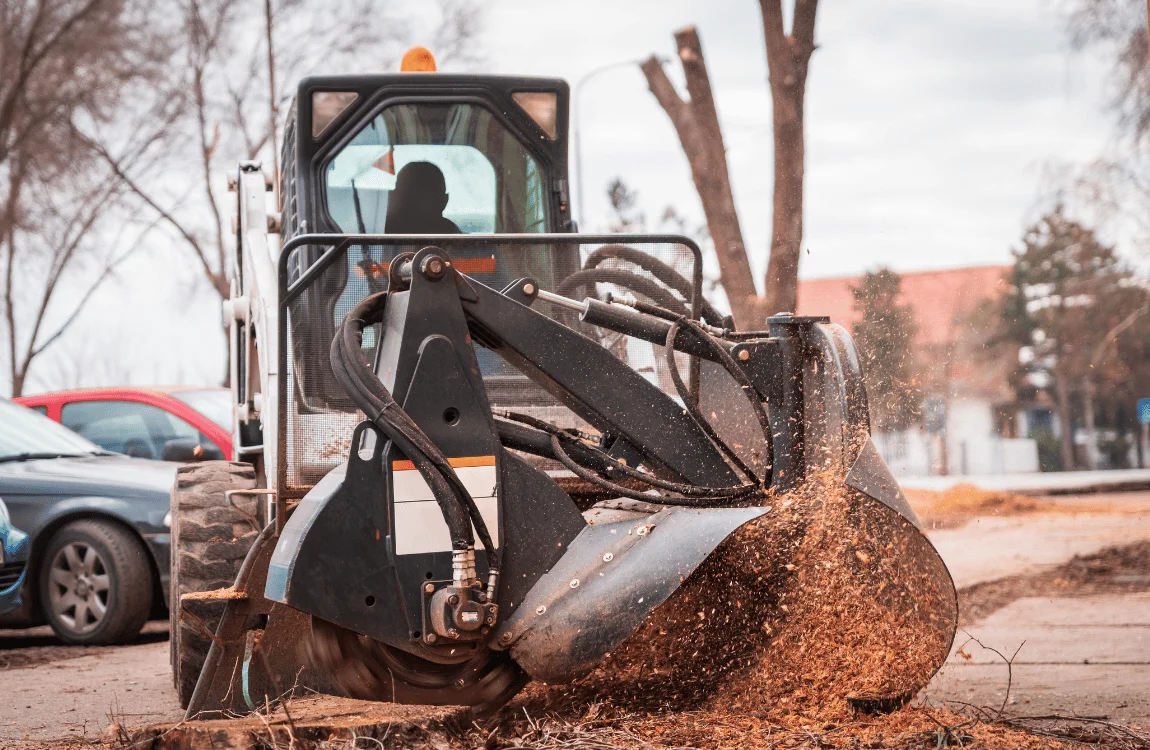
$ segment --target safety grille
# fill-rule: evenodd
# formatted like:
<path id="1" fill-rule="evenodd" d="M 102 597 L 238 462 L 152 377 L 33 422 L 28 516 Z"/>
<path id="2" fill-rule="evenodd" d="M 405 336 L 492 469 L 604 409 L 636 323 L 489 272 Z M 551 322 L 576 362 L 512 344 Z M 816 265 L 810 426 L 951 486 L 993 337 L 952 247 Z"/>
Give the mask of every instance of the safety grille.
<path id="1" fill-rule="evenodd" d="M 288 255 L 287 284 L 292 285 L 324 258 L 331 263 L 293 291 L 282 320 L 286 328 L 284 450 L 281 483 L 288 495 L 303 493 L 347 457 L 353 428 L 363 417 L 334 378 L 329 359 L 331 342 L 338 326 L 348 312 L 366 296 L 386 289 L 390 261 L 399 253 L 422 247 L 387 242 L 369 245 L 349 245 L 324 256 L 325 247 L 301 246 Z M 574 298 L 620 296 L 636 298 L 696 317 L 702 304 L 699 250 L 689 239 L 676 237 L 540 235 L 532 238 L 473 235 L 437 243 L 452 257 L 457 270 L 497 291 L 523 277 L 535 278 L 541 289 Z M 476 345 L 477 356 L 492 407 L 524 412 L 561 426 L 586 426 L 581 419 L 495 353 Z M 575 313 L 537 300 L 533 308 L 597 341 L 666 393 L 676 393 L 660 346 L 580 323 Z M 364 355 L 373 363 L 379 332 L 368 328 L 364 334 Z M 681 376 L 690 379 L 690 368 L 687 358 L 677 354 Z"/>
<path id="2" fill-rule="evenodd" d="M 0 590 L 8 589 L 17 583 L 23 573 L 26 563 L 22 562 L 10 562 L 0 565 Z"/>
<path id="3" fill-rule="evenodd" d="M 284 135 L 281 162 L 280 188 L 281 194 L 281 236 L 285 242 L 299 233 L 299 214 L 295 149 L 295 134 L 296 106 L 293 100 Z"/>

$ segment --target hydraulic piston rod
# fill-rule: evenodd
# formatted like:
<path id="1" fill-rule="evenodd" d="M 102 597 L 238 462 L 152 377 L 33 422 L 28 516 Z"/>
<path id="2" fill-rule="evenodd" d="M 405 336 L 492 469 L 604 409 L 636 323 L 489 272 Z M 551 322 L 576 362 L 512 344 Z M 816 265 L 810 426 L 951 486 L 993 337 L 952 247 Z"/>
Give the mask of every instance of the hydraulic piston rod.
<path id="1" fill-rule="evenodd" d="M 664 344 L 673 323 L 662 318 L 639 311 L 627 306 L 620 301 L 605 302 L 590 298 L 579 301 L 540 289 L 537 293 L 537 299 L 578 313 L 582 322 L 608 329 L 636 338 L 660 345 Z M 701 342 L 687 330 L 680 330 L 674 343 L 676 351 L 710 360 L 716 360 L 712 349 Z M 717 336 L 723 333 L 722 329 L 701 324 L 708 333 Z M 718 338 L 719 343 L 729 351 L 736 345 L 732 342 Z"/>

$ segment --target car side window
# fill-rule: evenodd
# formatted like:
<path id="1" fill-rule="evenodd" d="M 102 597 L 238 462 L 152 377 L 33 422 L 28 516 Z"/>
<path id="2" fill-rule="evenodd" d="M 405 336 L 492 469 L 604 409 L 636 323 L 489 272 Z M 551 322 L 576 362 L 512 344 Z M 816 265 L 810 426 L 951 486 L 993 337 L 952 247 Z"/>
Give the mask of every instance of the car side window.
<path id="1" fill-rule="evenodd" d="M 202 445 L 207 452 L 218 453 L 218 449 L 194 427 L 183 420 L 155 406 L 136 402 L 107 400 L 66 403 L 61 412 L 62 423 L 106 450 L 140 458 L 162 459 L 166 449 L 178 444 Z"/>
<path id="2" fill-rule="evenodd" d="M 34 406 L 27 407 L 34 411 L 35 411 L 44 416 L 47 416 L 48 410 L 46 405 L 34 405 Z"/>

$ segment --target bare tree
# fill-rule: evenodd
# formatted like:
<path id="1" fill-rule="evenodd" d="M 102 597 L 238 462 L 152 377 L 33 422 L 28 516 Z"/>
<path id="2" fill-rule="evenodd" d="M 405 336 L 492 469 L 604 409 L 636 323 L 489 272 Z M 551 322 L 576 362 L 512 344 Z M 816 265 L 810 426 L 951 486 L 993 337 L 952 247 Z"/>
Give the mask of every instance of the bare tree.
<path id="1" fill-rule="evenodd" d="M 142 82 L 162 71 L 167 52 L 163 29 L 148 3 L 119 0 L 44 0 L 0 5 L 0 259 L 3 263 L 2 294 L 6 355 L 11 394 L 20 395 L 33 362 L 75 322 L 94 293 L 137 245 L 111 233 L 112 221 L 123 187 L 96 159 L 84 130 L 95 131 L 114 120 L 132 132 L 132 124 L 120 121 L 120 106 Z M 147 157 L 148 139 L 123 153 L 126 160 L 136 163 Z M 119 230 L 139 238 L 146 230 L 118 216 Z"/>
<path id="2" fill-rule="evenodd" d="M 805 164 L 804 120 L 805 85 L 810 58 L 815 48 L 813 36 L 818 0 L 796 0 L 791 33 L 787 35 L 780 0 L 760 0 L 772 99 L 774 139 L 774 190 L 772 236 L 763 297 L 757 294 L 733 198 L 722 133 L 699 38 L 694 26 L 675 33 L 690 100 L 685 102 L 674 89 L 655 55 L 641 65 L 653 94 L 672 121 L 689 162 L 720 265 L 721 280 L 734 316 L 744 326 L 759 326 L 768 313 L 796 310 L 798 269 L 803 231 L 803 188 Z"/>
<path id="3" fill-rule="evenodd" d="M 105 159 L 150 214 L 158 218 L 181 247 L 186 249 L 215 293 L 223 300 L 230 295 L 225 266 L 229 230 L 225 206 L 224 176 L 239 160 L 262 158 L 276 164 L 276 119 L 286 112 L 298 78 L 310 72 L 360 72 L 390 69 L 416 28 L 401 15 L 397 0 L 356 0 L 334 4 L 320 0 L 269 0 L 261 4 L 242 3 L 237 0 L 173 0 L 179 19 L 179 31 L 185 73 L 175 86 L 189 92 L 189 104 L 166 138 L 167 159 L 146 169 L 134 169 L 105 152 Z M 441 61 L 474 61 L 475 36 L 481 20 L 480 5 L 473 0 L 440 0 L 440 24 L 428 34 L 441 49 Z M 171 180 L 171 174 L 180 174 L 187 179 Z"/>
<path id="4" fill-rule="evenodd" d="M 1067 18 L 1071 44 L 1075 48 L 1099 52 L 1110 66 L 1109 109 L 1115 120 L 1117 138 L 1111 143 L 1108 154 L 1072 174 L 1066 187 L 1057 184 L 1060 194 L 1051 196 L 1047 204 L 1069 203 L 1081 211 L 1093 213 L 1098 221 L 1119 231 L 1132 230 L 1137 234 L 1136 242 L 1146 248 L 1150 235 L 1150 140 L 1150 43 L 1147 20 L 1150 5 L 1144 0 L 1071 0 L 1065 5 L 1069 10 Z"/>
<path id="5" fill-rule="evenodd" d="M 744 327 L 757 327 L 756 305 L 757 295 L 731 188 L 724 142 L 699 36 L 694 26 L 675 32 L 679 58 L 685 75 L 689 101 L 680 97 L 656 56 L 652 56 L 640 65 L 651 91 L 671 120 L 689 162 L 694 183 L 702 205 L 719 263 L 721 280 L 735 320 Z"/>
<path id="6" fill-rule="evenodd" d="M 806 80 L 810 58 L 815 48 L 814 31 L 818 0 L 795 0 L 791 34 L 785 34 L 781 0 L 760 0 L 766 46 L 773 115 L 774 141 L 774 188 L 772 238 L 765 288 L 766 304 L 768 311 L 794 311 L 797 306 L 797 280 L 803 230 L 803 191 L 805 164 L 804 110 Z"/>
<path id="7" fill-rule="evenodd" d="M 1150 133 L 1150 38 L 1147 31 L 1147 3 L 1143 0 L 1071 0 L 1068 22 L 1072 45 L 1078 48 L 1097 47 L 1110 59 L 1114 96 L 1110 103 L 1123 133 L 1135 143 L 1143 142 Z"/>

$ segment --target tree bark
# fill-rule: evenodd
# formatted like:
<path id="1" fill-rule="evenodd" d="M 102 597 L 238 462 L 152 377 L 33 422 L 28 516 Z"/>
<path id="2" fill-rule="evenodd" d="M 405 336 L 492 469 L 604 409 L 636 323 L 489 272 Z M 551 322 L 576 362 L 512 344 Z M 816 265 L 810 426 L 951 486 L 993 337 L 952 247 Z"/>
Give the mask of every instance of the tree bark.
<path id="1" fill-rule="evenodd" d="M 1060 436 L 1060 454 L 1064 471 L 1069 471 L 1077 468 L 1074 453 L 1068 389 L 1063 376 L 1055 376 L 1056 394 L 1057 399 L 1056 410 L 1059 418 Z"/>
<path id="2" fill-rule="evenodd" d="M 731 188 L 723 138 L 699 36 L 694 26 L 676 31 L 675 37 L 690 99 L 686 102 L 679 96 L 657 58 L 653 56 L 640 65 L 650 89 L 672 122 L 690 166 L 693 180 L 701 202 L 719 263 L 722 284 L 736 322 L 740 327 L 754 329 L 762 326 L 761 314 L 756 317 L 757 296 Z"/>
<path id="3" fill-rule="evenodd" d="M 777 312 L 793 312 L 797 306 L 797 279 L 803 231 L 803 189 L 805 161 L 804 120 L 805 87 L 810 57 L 815 48 L 813 37 L 818 0 L 796 0 L 791 35 L 785 33 L 780 0 L 760 0 L 764 31 L 773 114 L 774 142 L 774 184 L 772 237 L 765 285 L 766 311 L 770 314 Z"/>

